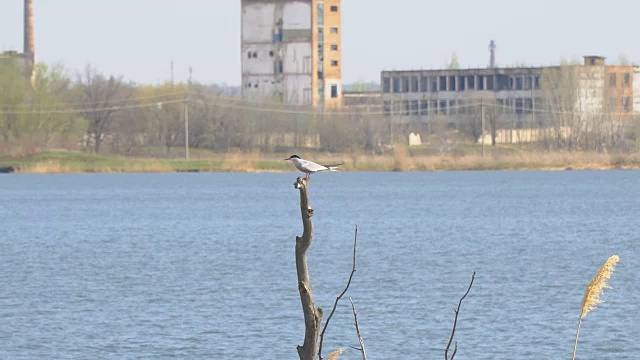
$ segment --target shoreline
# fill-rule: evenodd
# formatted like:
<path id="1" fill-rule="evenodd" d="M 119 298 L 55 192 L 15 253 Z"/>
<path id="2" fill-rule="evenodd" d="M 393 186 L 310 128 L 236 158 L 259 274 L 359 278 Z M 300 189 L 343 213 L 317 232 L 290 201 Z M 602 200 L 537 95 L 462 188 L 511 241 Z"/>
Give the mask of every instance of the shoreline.
<path id="1" fill-rule="evenodd" d="M 564 153 L 550 152 L 548 153 L 521 153 L 505 155 L 492 154 L 485 157 L 477 155 L 446 156 L 398 154 L 386 155 L 364 155 L 342 154 L 336 155 L 316 154 L 316 157 L 324 162 L 344 162 L 340 169 L 344 172 L 431 172 L 454 171 L 557 171 L 580 170 L 640 170 L 640 154 Z M 265 173 L 296 172 L 284 159 L 280 154 L 217 154 L 213 156 L 197 158 L 189 161 L 179 159 L 133 158 L 114 156 L 105 156 L 76 152 L 55 152 L 51 151 L 19 158 L 0 157 L 0 174 L 67 174 L 90 173 L 158 173 L 201 172 L 222 173 L 226 172 L 243 173 Z"/>

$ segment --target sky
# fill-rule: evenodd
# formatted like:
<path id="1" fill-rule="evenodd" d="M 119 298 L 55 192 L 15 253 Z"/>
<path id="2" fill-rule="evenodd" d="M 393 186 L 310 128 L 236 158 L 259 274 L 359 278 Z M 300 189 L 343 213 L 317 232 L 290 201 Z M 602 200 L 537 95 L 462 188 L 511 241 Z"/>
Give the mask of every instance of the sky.
<path id="1" fill-rule="evenodd" d="M 381 70 L 442 68 L 456 52 L 461 67 L 486 67 L 489 57 L 488 44 L 493 38 L 497 45 L 497 63 L 502 66 L 555 64 L 564 59 L 578 59 L 583 55 L 606 55 L 608 63 L 617 63 L 621 55 L 635 62 L 640 62 L 640 47 L 634 40 L 638 26 L 633 26 L 640 11 L 640 0 L 608 0 L 606 4 L 598 0 L 481 0 L 394 0 L 343 0 L 342 8 L 343 64 L 343 80 L 346 84 L 361 80 L 379 82 Z M 170 62 L 174 62 L 175 81 L 187 80 L 189 66 L 193 66 L 193 79 L 199 82 L 238 85 L 241 80 L 240 28 L 241 23 L 240 0 L 34 0 L 36 53 L 38 60 L 49 64 L 62 63 L 72 74 L 90 64 L 103 73 L 123 76 L 127 79 L 139 83 L 160 83 L 170 79 Z M 0 0 L 0 51 L 13 50 L 22 51 L 23 0 Z"/>

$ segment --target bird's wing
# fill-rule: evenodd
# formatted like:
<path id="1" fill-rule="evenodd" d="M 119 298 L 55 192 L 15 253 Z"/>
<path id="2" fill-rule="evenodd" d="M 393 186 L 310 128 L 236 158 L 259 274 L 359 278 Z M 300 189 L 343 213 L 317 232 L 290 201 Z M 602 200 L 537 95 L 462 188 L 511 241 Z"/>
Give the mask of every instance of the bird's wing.
<path id="1" fill-rule="evenodd" d="M 311 161 L 305 161 L 302 165 L 309 171 L 314 172 L 321 171 L 325 170 L 323 171 L 329 170 L 329 168 L 323 165 L 318 164 Z"/>

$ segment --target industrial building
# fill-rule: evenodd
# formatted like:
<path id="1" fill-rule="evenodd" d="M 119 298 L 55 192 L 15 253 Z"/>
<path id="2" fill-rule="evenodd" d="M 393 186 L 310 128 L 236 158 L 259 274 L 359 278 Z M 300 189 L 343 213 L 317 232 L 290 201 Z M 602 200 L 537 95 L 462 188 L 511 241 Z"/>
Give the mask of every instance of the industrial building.
<path id="1" fill-rule="evenodd" d="M 341 0 L 242 0 L 242 95 L 246 100 L 323 108 L 342 108 Z"/>
<path id="2" fill-rule="evenodd" d="M 24 0 L 24 42 L 23 53 L 19 53 L 16 51 L 8 51 L 0 53 L 0 61 L 17 60 L 18 65 L 23 68 L 26 77 L 32 81 L 34 80 L 35 60 L 35 50 L 34 29 L 33 0 Z"/>
<path id="3" fill-rule="evenodd" d="M 640 69 L 636 66 L 611 66 L 606 64 L 603 56 L 584 56 L 584 64 L 574 65 L 539 67 L 495 67 L 495 43 L 491 42 L 491 64 L 486 68 L 395 71 L 385 71 L 381 72 L 382 97 L 384 112 L 393 117 L 395 122 L 407 124 L 424 124 L 429 130 L 436 119 L 443 120 L 451 127 L 463 126 L 470 118 L 479 116 L 481 107 L 492 110 L 501 125 L 508 124 L 513 128 L 529 127 L 534 122 L 540 123 L 560 112 L 576 114 L 585 119 L 606 114 L 621 119 L 640 113 Z"/>

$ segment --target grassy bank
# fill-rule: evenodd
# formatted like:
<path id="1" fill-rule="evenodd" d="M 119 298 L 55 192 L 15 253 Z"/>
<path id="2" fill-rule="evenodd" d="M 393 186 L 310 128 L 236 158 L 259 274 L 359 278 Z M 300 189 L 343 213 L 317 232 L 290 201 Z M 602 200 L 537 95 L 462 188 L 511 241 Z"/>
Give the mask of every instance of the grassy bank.
<path id="1" fill-rule="evenodd" d="M 596 170 L 615 169 L 640 169 L 640 154 L 610 154 L 594 153 L 538 152 L 516 151 L 505 149 L 488 151 L 485 156 L 472 152 L 468 155 L 454 156 L 443 156 L 422 154 L 418 151 L 410 152 L 404 149 L 398 149 L 394 154 L 377 156 L 345 154 L 341 155 L 311 154 L 310 157 L 329 163 L 344 162 L 343 171 L 442 171 L 465 170 L 573 170 L 592 169 Z M 284 161 L 285 154 L 199 154 L 196 159 L 189 161 L 177 159 L 133 158 L 114 156 L 105 156 L 76 152 L 43 152 L 38 154 L 16 158 L 0 154 L 0 168 L 10 168 L 19 173 L 106 173 L 129 172 L 268 172 L 293 171 L 292 165 Z"/>

